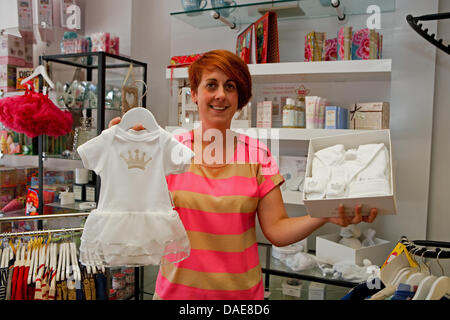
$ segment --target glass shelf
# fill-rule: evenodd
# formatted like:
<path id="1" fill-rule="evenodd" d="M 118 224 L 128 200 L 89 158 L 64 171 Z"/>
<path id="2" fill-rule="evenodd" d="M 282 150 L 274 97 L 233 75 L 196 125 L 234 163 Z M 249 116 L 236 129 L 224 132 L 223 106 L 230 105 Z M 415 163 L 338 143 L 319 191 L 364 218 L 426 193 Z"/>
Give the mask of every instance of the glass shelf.
<path id="1" fill-rule="evenodd" d="M 48 203 L 44 205 L 56 208 L 67 209 L 68 209 L 76 211 L 87 212 L 89 212 L 95 208 L 90 208 L 84 209 L 80 208 L 80 202 L 76 202 L 71 204 L 60 205 L 62 204 L 59 202 L 54 202 L 52 203 Z"/>
<path id="2" fill-rule="evenodd" d="M 288 0 L 266 1 L 238 0 L 234 10 L 226 18 L 230 21 L 240 25 L 246 25 L 257 21 L 269 8 L 275 8 L 278 14 L 278 20 L 284 20 L 314 18 L 329 17 L 337 17 L 337 10 L 330 5 L 326 6 L 321 4 L 325 0 Z M 172 16 L 190 25 L 200 29 L 213 27 L 224 26 L 222 22 L 213 18 L 211 15 L 214 11 L 225 12 L 225 16 L 227 12 L 231 11 L 230 7 L 220 7 L 216 8 L 209 7 L 199 10 L 172 12 Z M 371 5 L 375 5 L 379 6 L 381 12 L 390 12 L 395 11 L 395 0 L 340 0 L 341 4 L 340 8 L 343 8 L 345 15 L 356 15 L 367 14 L 367 8 Z"/>

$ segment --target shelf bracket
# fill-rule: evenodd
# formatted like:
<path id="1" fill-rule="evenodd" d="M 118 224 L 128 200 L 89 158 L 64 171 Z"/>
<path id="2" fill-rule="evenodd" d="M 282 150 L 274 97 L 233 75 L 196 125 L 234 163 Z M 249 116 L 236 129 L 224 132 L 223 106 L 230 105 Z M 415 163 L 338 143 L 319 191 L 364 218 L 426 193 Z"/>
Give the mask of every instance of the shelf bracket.
<path id="1" fill-rule="evenodd" d="M 340 1 L 341 0 L 331 0 L 331 6 L 336 9 L 337 13 L 338 20 L 341 22 L 345 21 L 346 17 L 343 6 L 341 6 Z"/>
<path id="2" fill-rule="evenodd" d="M 226 25 L 232 30 L 237 31 L 235 32 L 239 31 L 239 29 L 238 25 L 234 22 L 232 22 L 222 16 L 219 12 L 215 11 L 211 11 L 211 15 L 215 20 L 219 20 Z"/>

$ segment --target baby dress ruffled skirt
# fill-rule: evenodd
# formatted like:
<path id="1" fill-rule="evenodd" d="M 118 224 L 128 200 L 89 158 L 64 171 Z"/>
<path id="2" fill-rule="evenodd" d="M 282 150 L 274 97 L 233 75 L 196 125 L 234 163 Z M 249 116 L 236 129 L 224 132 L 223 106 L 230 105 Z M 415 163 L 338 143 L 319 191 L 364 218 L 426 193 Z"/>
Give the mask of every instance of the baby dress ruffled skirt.
<path id="1" fill-rule="evenodd" d="M 108 212 L 93 210 L 90 214 L 85 224 L 80 247 L 80 260 L 83 265 L 128 266 L 155 265 L 178 262 L 190 256 L 190 243 L 183 225 L 176 210 L 171 213 L 163 212 Z"/>

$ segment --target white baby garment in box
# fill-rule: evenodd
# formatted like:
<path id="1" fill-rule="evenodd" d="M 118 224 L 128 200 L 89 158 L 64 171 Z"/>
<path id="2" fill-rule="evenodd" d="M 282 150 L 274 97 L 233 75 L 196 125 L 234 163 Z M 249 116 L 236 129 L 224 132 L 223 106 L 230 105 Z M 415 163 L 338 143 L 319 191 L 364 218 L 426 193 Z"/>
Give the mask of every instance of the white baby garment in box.
<path id="1" fill-rule="evenodd" d="M 328 217 L 337 216 L 339 204 L 343 204 L 347 215 L 352 216 L 355 206 L 359 204 L 362 206 L 362 215 L 367 216 L 372 208 L 377 208 L 379 215 L 396 214 L 397 210 L 396 205 L 394 176 L 392 170 L 392 154 L 390 130 L 376 130 L 367 132 L 356 132 L 328 137 L 310 139 L 305 180 L 305 191 L 303 195 L 303 200 L 308 214 L 314 217 Z M 323 181 L 316 184 L 312 197 L 306 196 L 307 183 L 311 181 L 313 164 L 317 161 L 315 155 L 324 149 L 339 145 L 344 146 L 345 150 L 343 158 L 336 156 L 336 152 L 327 153 L 328 157 L 325 159 L 330 159 L 330 155 L 334 156 L 334 160 L 327 163 L 338 163 L 337 159 L 344 159 L 346 164 L 355 168 L 347 168 L 348 172 L 352 172 L 355 174 L 349 177 L 348 189 L 344 197 L 338 197 L 339 185 L 334 185 L 335 189 L 331 199 L 326 197 L 327 192 L 331 193 L 332 184 L 325 189 L 323 198 L 317 196 L 323 185 Z M 384 195 L 374 194 L 375 187 L 387 190 Z M 372 148 L 372 153 L 357 149 L 363 145 L 369 145 L 363 148 Z M 388 159 L 387 166 L 380 165 L 381 161 L 386 155 Z M 365 162 L 366 156 L 376 161 Z M 332 172 L 324 171 L 324 175 L 332 176 Z M 343 147 L 338 146 L 334 151 L 338 150 Z M 387 179 L 381 178 L 384 173 Z M 389 191 L 386 183 L 389 183 Z"/>

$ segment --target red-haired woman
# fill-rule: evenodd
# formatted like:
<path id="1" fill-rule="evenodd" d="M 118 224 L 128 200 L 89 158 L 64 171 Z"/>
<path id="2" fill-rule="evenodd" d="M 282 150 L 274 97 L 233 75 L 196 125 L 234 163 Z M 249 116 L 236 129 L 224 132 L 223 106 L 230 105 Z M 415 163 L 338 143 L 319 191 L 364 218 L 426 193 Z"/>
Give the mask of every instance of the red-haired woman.
<path id="1" fill-rule="evenodd" d="M 247 66 L 237 55 L 225 50 L 215 50 L 206 53 L 189 67 L 189 77 L 193 102 L 197 103 L 201 128 L 177 136 L 178 140 L 194 150 L 195 156 L 188 172 L 168 176 L 167 181 L 175 207 L 186 229 L 191 245 L 190 256 L 181 262 L 161 265 L 156 284 L 154 299 L 194 299 L 198 300 L 215 299 L 263 299 L 264 289 L 255 230 L 256 216 L 266 238 L 277 246 L 284 246 L 300 241 L 328 222 L 343 226 L 363 221 L 372 222 L 378 213 L 373 209 L 368 217 L 361 217 L 361 207 L 355 207 L 355 217 L 346 217 L 342 206 L 338 218 L 315 218 L 307 216 L 288 218 L 279 187 L 284 181 L 268 148 L 263 144 L 245 135 L 230 135 L 231 122 L 235 112 L 249 103 L 252 93 L 252 80 Z M 110 126 L 118 123 L 121 119 L 117 118 L 111 121 Z"/>

